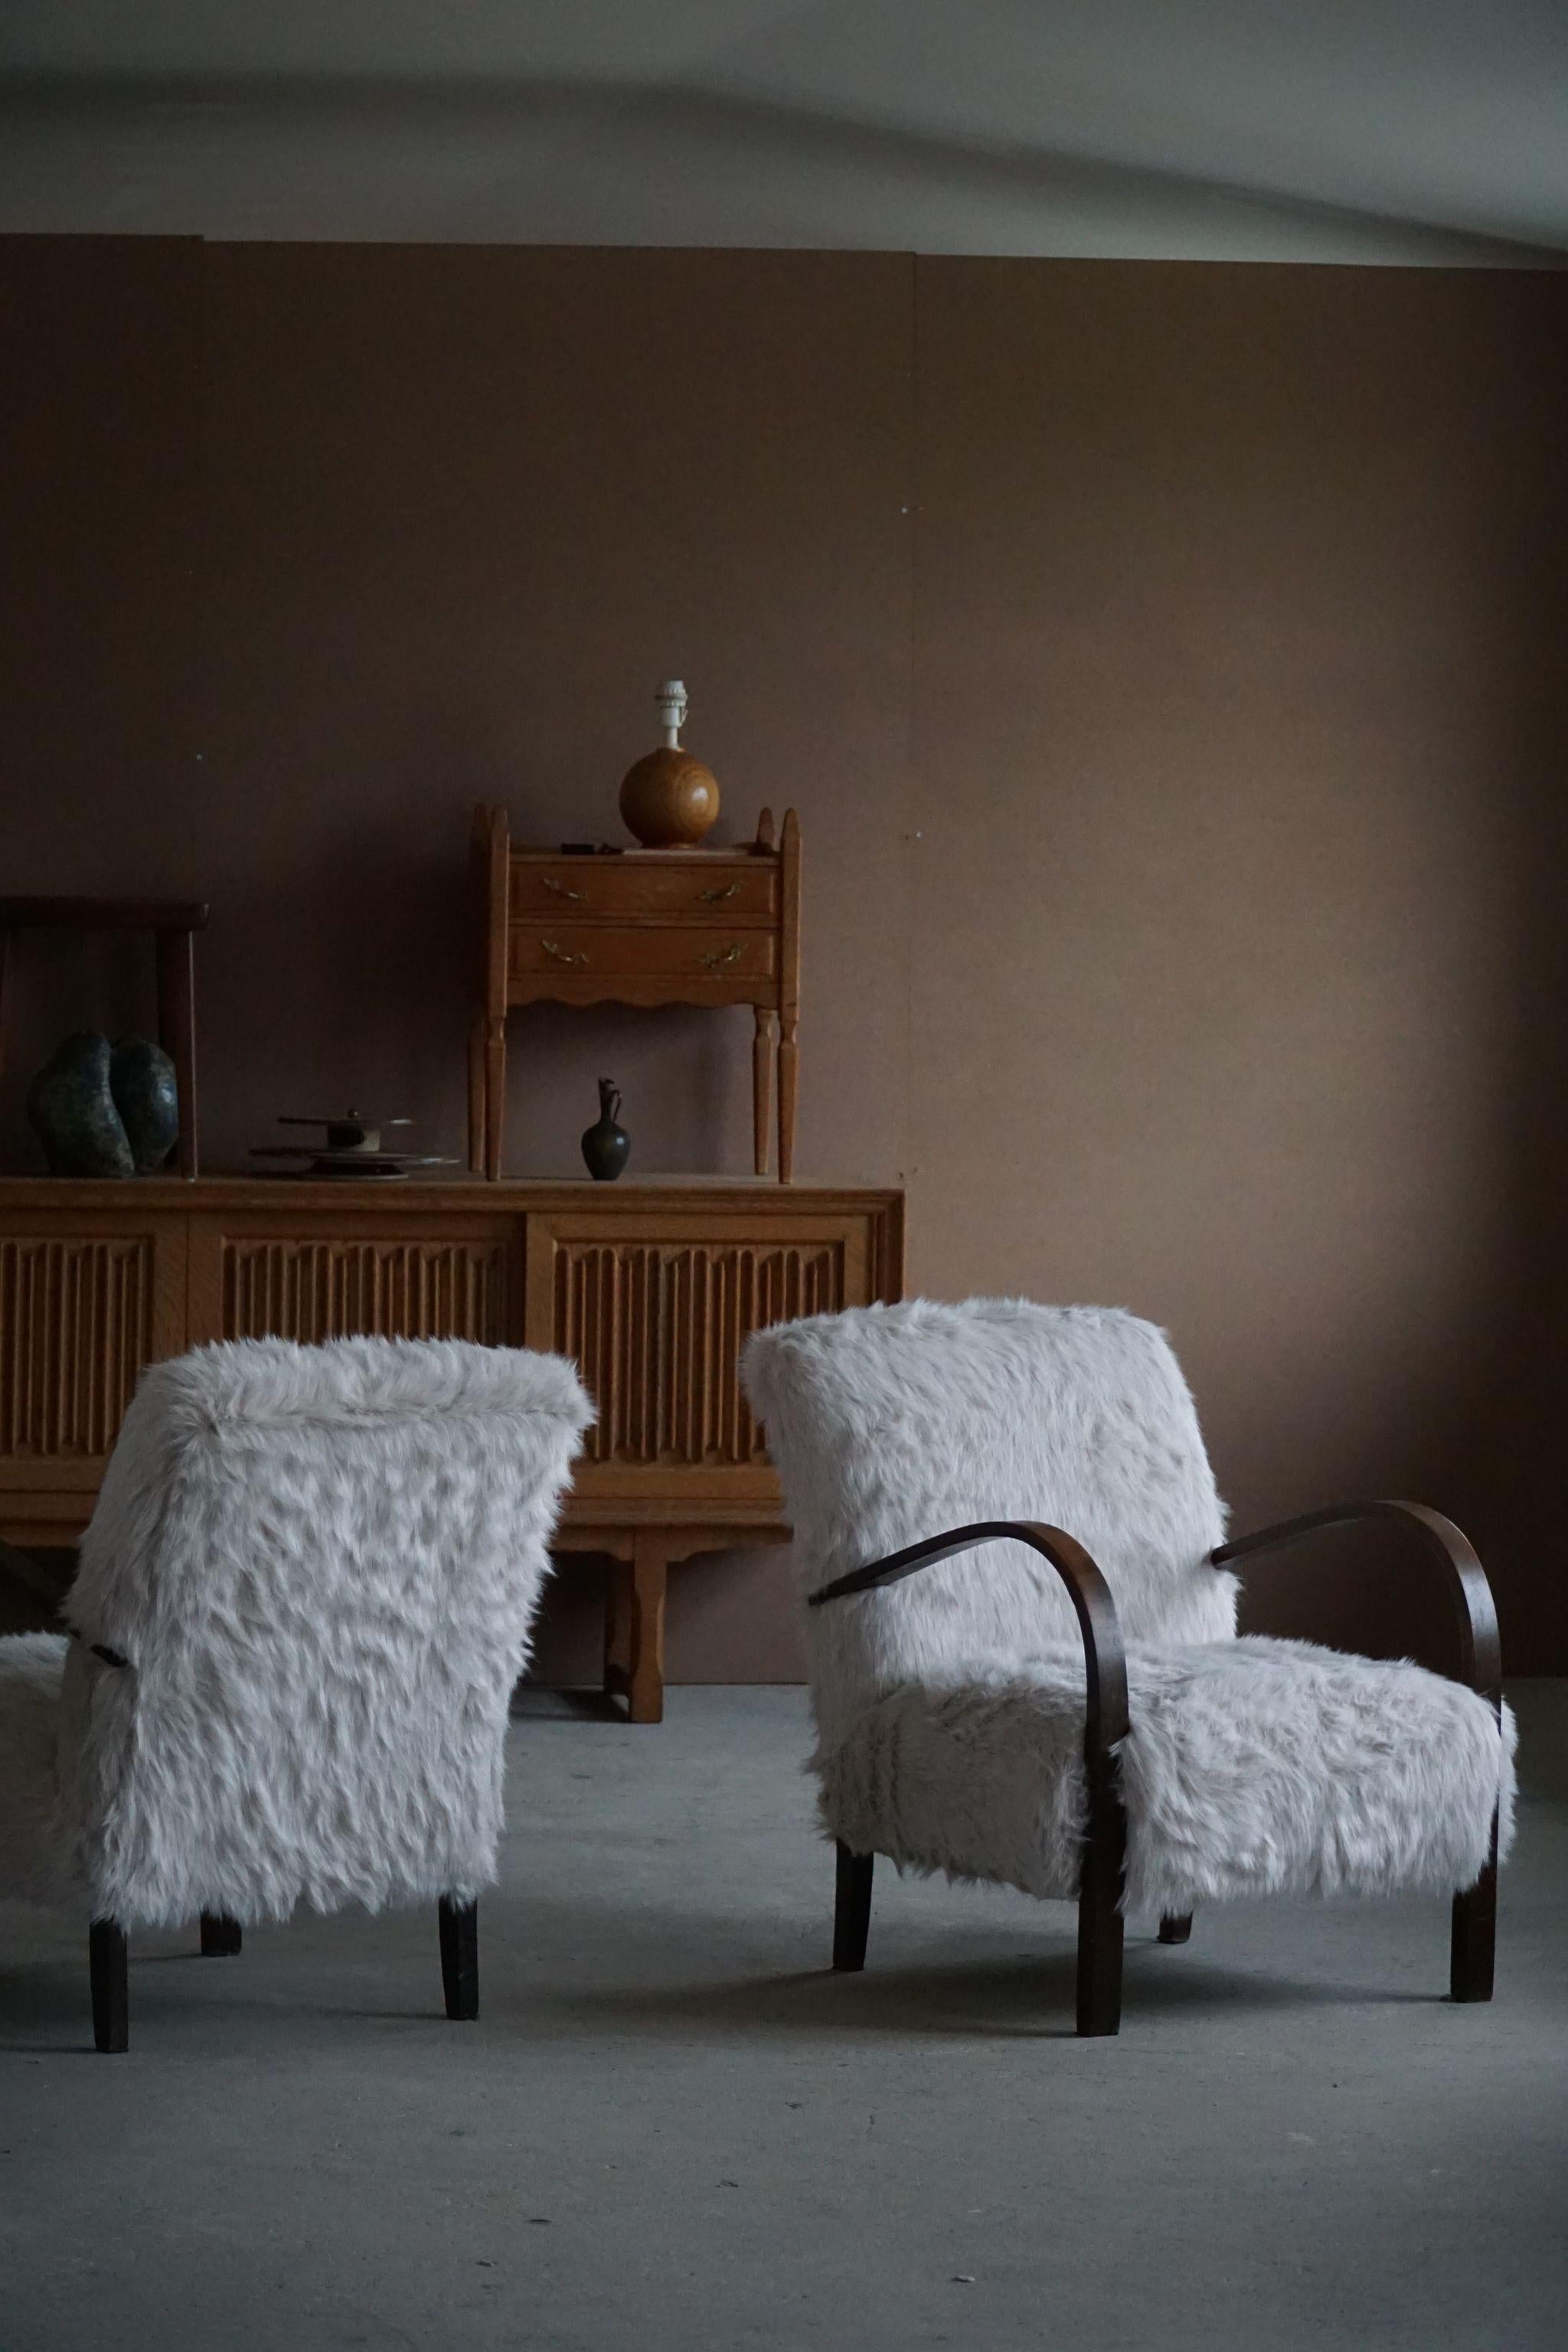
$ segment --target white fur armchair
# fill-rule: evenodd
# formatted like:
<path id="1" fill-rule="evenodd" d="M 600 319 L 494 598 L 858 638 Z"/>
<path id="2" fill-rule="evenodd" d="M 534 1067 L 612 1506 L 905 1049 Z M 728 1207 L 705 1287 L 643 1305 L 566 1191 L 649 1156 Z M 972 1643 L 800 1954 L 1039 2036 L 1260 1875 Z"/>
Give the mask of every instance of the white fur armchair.
<path id="1" fill-rule="evenodd" d="M 1435 1512 L 1392 1502 L 1330 1509 L 1229 1545 L 1191 1396 L 1163 1333 L 1122 1311 L 981 1300 L 867 1307 L 770 1328 L 749 1341 L 742 1375 L 782 1477 L 805 1618 L 821 1813 L 838 1851 L 835 1967 L 864 1966 L 874 1858 L 1079 1901 L 1078 2031 L 1109 2034 L 1120 2027 L 1123 1910 L 1159 1912 L 1162 1942 L 1185 1941 L 1195 1903 L 1265 1894 L 1379 1895 L 1414 1887 L 1454 1893 L 1450 1990 L 1458 2000 L 1491 1997 L 1497 1857 L 1511 1833 L 1513 1723 L 1502 1703 L 1496 1619 L 1484 1574 L 1462 1534 Z M 1363 1515 L 1403 1524 L 1458 1603 L 1460 1680 L 1292 1641 L 1236 1636 L 1236 1580 L 1225 1564 Z"/>
<path id="2" fill-rule="evenodd" d="M 274 1339 L 206 1347 L 146 1371 L 120 1433 L 66 1607 L 72 1639 L 34 1635 L 0 1643 L 0 1887 L 9 1894 L 81 1905 L 89 1915 L 95 2035 L 100 2050 L 126 2047 L 126 1930 L 202 1916 L 204 1951 L 237 1952 L 242 1922 L 284 1918 L 301 1899 L 320 1910 L 438 1899 L 447 2014 L 477 2015 L 477 1891 L 495 1876 L 508 1700 L 524 1661 L 559 1497 L 591 1411 L 572 1366 L 561 1358 L 458 1343 L 353 1339 L 310 1348 Z"/>

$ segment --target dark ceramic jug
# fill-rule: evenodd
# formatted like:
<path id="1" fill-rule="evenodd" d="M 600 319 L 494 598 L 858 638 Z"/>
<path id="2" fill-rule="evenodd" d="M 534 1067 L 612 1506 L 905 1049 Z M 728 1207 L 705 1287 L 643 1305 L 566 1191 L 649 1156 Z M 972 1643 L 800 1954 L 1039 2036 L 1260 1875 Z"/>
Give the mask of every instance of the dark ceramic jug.
<path id="1" fill-rule="evenodd" d="M 115 1042 L 110 1064 L 110 1089 L 129 1141 L 136 1173 L 150 1173 L 163 1166 L 179 1133 L 178 1087 L 174 1062 L 159 1045 L 144 1038 L 130 1036 Z"/>
<path id="2" fill-rule="evenodd" d="M 27 1097 L 28 1118 L 44 1146 L 51 1174 L 70 1177 L 131 1177 L 134 1167 L 131 1145 L 110 1088 L 110 1050 L 107 1037 L 97 1032 L 81 1032 L 68 1037 L 32 1082 Z"/>
<path id="3" fill-rule="evenodd" d="M 631 1150 L 631 1139 L 617 1123 L 621 1095 L 612 1081 L 603 1077 L 598 1081 L 601 1114 L 599 1120 L 584 1132 L 581 1141 L 582 1153 L 590 1174 L 595 1181 L 614 1181 L 624 1171 Z"/>

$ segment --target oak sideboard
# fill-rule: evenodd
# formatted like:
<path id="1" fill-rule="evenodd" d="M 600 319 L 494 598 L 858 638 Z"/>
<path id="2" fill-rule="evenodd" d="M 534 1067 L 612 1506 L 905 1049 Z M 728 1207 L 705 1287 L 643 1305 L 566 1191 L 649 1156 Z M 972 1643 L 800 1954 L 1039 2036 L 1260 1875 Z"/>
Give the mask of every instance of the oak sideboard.
<path id="1" fill-rule="evenodd" d="M 736 1380 L 737 1351 L 752 1329 L 799 1316 L 901 1295 L 904 1202 L 899 1191 L 718 1180 L 627 1180 L 618 1184 L 410 1181 L 405 1183 L 157 1178 L 125 1182 L 0 1178 L 0 1536 L 20 1546 L 68 1545 L 79 1536 L 142 1365 L 206 1340 L 274 1335 L 310 1341 L 353 1333 L 463 1339 L 559 1350 L 575 1359 L 598 1411 L 557 1534 L 558 1549 L 605 1553 L 615 1564 L 606 1612 L 605 1687 L 625 1696 L 633 1721 L 658 1721 L 662 1711 L 664 1592 L 668 1564 L 703 1551 L 787 1538 L 776 1478 Z"/>

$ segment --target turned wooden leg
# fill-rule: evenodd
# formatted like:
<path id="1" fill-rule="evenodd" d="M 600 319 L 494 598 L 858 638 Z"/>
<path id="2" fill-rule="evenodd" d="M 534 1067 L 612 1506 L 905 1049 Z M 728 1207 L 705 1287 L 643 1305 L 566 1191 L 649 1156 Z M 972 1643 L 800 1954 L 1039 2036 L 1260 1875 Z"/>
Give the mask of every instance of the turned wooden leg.
<path id="1" fill-rule="evenodd" d="M 791 1013 L 782 1018 L 778 1055 L 778 1172 L 780 1181 L 790 1181 L 793 1172 L 798 1074 L 797 1018 Z"/>
<path id="2" fill-rule="evenodd" d="M 242 1948 L 242 1929 L 240 1924 L 226 1916 L 203 1911 L 200 1920 L 200 1948 L 203 1957 L 229 1957 L 238 1955 Z"/>
<path id="3" fill-rule="evenodd" d="M 1077 2031 L 1080 2036 L 1113 2035 L 1120 2031 L 1123 1955 L 1123 1920 L 1121 1907 L 1125 1869 L 1126 1820 L 1121 1793 L 1119 1768 L 1114 1755 L 1088 1759 L 1089 1813 L 1080 1874 L 1079 1906 L 1077 1994 Z"/>
<path id="4" fill-rule="evenodd" d="M 438 1906 L 438 1931 L 446 2014 L 450 2021 L 462 2021 L 477 2019 L 479 2012 L 479 1979 L 477 1927 L 477 1901 L 462 1902 L 451 1896 L 442 1896 Z"/>
<path id="5" fill-rule="evenodd" d="M 629 1695 L 631 1722 L 653 1724 L 662 1721 L 664 1696 L 664 1629 L 668 1557 L 663 1535 L 658 1529 L 638 1529 L 634 1537 L 631 1573 Z"/>
<path id="6" fill-rule="evenodd" d="M 1192 1931 L 1193 1916 L 1190 1912 L 1184 1915 L 1163 1914 L 1159 1926 L 1158 1941 L 1163 1945 L 1181 1945 L 1188 1941 Z"/>
<path id="7" fill-rule="evenodd" d="M 476 1014 L 469 1029 L 468 1050 L 468 1166 L 472 1174 L 484 1175 L 487 1127 L 485 1078 L 486 1075 L 486 1024 L 482 1013 Z"/>
<path id="8" fill-rule="evenodd" d="M 864 1969 L 868 1943 L 875 1857 L 873 1853 L 856 1854 L 841 1840 L 836 1843 L 836 1896 L 832 1968 L 837 1971 L 854 1972 Z"/>
<path id="9" fill-rule="evenodd" d="M 0 925 L 0 1071 L 5 1068 L 5 1027 L 8 1002 L 8 976 L 10 971 L 12 947 L 12 931 L 8 926 Z"/>
<path id="10" fill-rule="evenodd" d="M 753 1009 L 755 1024 L 752 1054 L 754 1156 L 754 1173 L 763 1177 L 768 1170 L 772 1118 L 772 1098 L 775 1083 L 775 1055 L 773 1019 L 771 1010 L 760 1004 Z"/>
<path id="11" fill-rule="evenodd" d="M 124 1929 L 112 1919 L 95 1919 L 89 1925 L 89 1973 L 95 2047 L 102 2053 L 120 2053 L 128 2049 L 128 1943 Z"/>
<path id="12" fill-rule="evenodd" d="M 484 1050 L 484 1118 L 485 1125 L 484 1173 L 489 1181 L 499 1181 L 501 1171 L 505 1104 L 506 1042 L 504 1015 L 488 1021 Z"/>
<path id="13" fill-rule="evenodd" d="M 1457 2002 L 1489 2001 L 1494 1990 L 1496 1920 L 1498 1824 L 1494 1812 L 1489 1859 L 1474 1886 L 1453 1898 L 1451 1930 L 1450 1996 Z"/>
<path id="14" fill-rule="evenodd" d="M 179 1124 L 176 1150 L 180 1177 L 193 1180 L 198 1172 L 196 1130 L 196 1087 L 194 1001 L 194 933 L 160 930 L 155 935 L 155 972 L 159 1043 L 175 1064 Z"/>
<path id="15" fill-rule="evenodd" d="M 604 1689 L 607 1696 L 629 1696 L 631 1684 L 632 1633 L 632 1578 L 630 1563 L 613 1558 L 606 1564 Z"/>
<path id="16" fill-rule="evenodd" d="M 784 812 L 779 844 L 778 1012 L 779 1015 L 777 1155 L 779 1181 L 788 1182 L 793 1174 L 798 1066 L 797 1032 L 800 994 L 800 827 L 795 809 Z"/>

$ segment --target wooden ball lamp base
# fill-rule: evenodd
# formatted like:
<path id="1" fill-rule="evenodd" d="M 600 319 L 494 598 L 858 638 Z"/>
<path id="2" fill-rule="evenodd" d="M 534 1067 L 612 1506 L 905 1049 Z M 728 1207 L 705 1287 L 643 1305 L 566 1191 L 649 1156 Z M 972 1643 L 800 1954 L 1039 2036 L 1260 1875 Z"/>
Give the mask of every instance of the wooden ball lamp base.
<path id="1" fill-rule="evenodd" d="M 694 845 L 710 831 L 720 811 L 720 789 L 710 769 L 679 745 L 679 730 L 689 704 L 682 682 L 670 679 L 660 688 L 657 699 L 661 726 L 661 745 L 634 764 L 623 781 L 619 799 L 620 815 L 634 837 L 647 849 L 680 848 Z"/>

